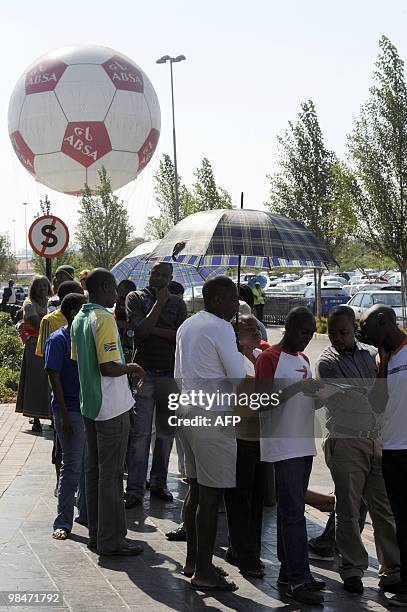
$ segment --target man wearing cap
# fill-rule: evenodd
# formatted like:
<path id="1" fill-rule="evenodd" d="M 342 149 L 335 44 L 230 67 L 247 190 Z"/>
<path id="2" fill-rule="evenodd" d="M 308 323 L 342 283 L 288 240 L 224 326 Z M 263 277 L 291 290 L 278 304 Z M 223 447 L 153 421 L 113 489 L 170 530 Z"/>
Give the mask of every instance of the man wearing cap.
<path id="1" fill-rule="evenodd" d="M 265 300 L 265 294 L 261 286 L 259 281 L 255 281 L 255 286 L 252 291 L 254 298 L 254 309 L 257 317 L 262 323 L 263 319 L 263 315 Z"/>
<path id="2" fill-rule="evenodd" d="M 60 302 L 59 298 L 57 294 L 59 286 L 66 281 L 74 281 L 74 267 L 66 264 L 58 267 L 55 273 L 53 280 L 53 286 L 54 294 L 48 301 L 48 312 L 52 312 L 60 306 Z"/>

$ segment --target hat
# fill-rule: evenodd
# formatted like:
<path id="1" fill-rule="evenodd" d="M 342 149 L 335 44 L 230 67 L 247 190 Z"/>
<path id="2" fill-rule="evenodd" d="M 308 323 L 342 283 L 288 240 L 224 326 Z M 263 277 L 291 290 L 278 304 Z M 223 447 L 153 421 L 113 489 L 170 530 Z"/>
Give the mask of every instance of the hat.
<path id="1" fill-rule="evenodd" d="M 256 280 L 255 285 L 260 285 L 260 283 L 261 282 L 257 281 Z"/>
<path id="2" fill-rule="evenodd" d="M 74 277 L 74 267 L 69 265 L 61 265 L 56 269 L 55 274 L 57 274 L 61 272 L 67 275 L 71 278 L 73 279 Z"/>

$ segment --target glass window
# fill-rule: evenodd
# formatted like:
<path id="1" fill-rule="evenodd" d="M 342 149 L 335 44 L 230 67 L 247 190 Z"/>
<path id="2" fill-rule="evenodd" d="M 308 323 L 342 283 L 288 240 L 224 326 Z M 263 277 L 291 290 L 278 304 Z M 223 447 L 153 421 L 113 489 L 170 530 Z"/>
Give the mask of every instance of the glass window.
<path id="1" fill-rule="evenodd" d="M 361 303 L 361 301 L 363 294 L 357 293 L 353 298 L 350 303 L 350 305 L 359 307 Z"/>

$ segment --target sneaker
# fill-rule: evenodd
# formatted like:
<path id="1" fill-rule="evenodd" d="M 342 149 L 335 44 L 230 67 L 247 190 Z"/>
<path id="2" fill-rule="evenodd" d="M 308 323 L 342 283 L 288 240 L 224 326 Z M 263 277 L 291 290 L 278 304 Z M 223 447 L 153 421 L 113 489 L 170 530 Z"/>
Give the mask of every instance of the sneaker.
<path id="1" fill-rule="evenodd" d="M 314 591 L 311 584 L 303 584 L 295 587 L 289 586 L 286 592 L 286 596 L 291 599 L 295 600 L 297 602 L 306 604 L 311 605 L 322 605 L 324 602 L 324 598 L 322 594 L 318 591 Z"/>
<path id="2" fill-rule="evenodd" d="M 312 576 L 309 583 L 309 586 L 315 591 L 319 591 L 325 589 L 326 585 L 324 581 L 317 579 Z M 279 575 L 278 579 L 277 580 L 277 586 L 282 587 L 287 587 L 289 583 L 287 579 L 283 576 Z"/>
<path id="3" fill-rule="evenodd" d="M 173 501 L 173 496 L 171 492 L 165 487 L 161 487 L 151 486 L 150 484 L 150 495 L 158 498 L 164 501 L 168 501 L 169 502 Z"/>
<path id="4" fill-rule="evenodd" d="M 187 539 L 187 535 L 184 526 L 183 522 L 179 527 L 165 534 L 166 538 L 170 541 L 186 541 Z"/>
<path id="5" fill-rule="evenodd" d="M 407 607 L 407 587 L 403 586 L 398 593 L 389 599 L 389 604 L 390 606 L 399 607 Z"/>
<path id="6" fill-rule="evenodd" d="M 345 578 L 343 584 L 346 591 L 357 594 L 362 594 L 364 589 L 362 581 L 360 577 L 358 576 L 350 576 L 352 577 Z"/>

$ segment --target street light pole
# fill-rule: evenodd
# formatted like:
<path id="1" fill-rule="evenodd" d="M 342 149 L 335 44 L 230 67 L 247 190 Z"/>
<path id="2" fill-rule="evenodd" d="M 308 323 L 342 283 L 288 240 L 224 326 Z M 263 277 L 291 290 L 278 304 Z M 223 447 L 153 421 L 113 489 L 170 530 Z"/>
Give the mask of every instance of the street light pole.
<path id="1" fill-rule="evenodd" d="M 26 269 L 28 272 L 28 240 L 27 221 L 27 208 L 28 204 L 27 202 L 23 202 L 25 218 L 25 247 L 26 265 Z"/>
<path id="2" fill-rule="evenodd" d="M 15 226 L 16 220 L 14 219 L 12 219 L 13 227 L 13 246 L 14 254 L 16 257 L 16 239 Z"/>
<path id="3" fill-rule="evenodd" d="M 174 187 L 175 195 L 175 210 L 174 219 L 175 225 L 179 220 L 179 191 L 178 178 L 177 163 L 176 140 L 175 117 L 174 97 L 173 74 L 173 63 L 177 63 L 186 59 L 185 55 L 180 55 L 174 58 L 168 55 L 164 55 L 155 62 L 161 64 L 166 63 L 168 60 L 170 64 L 171 98 L 172 108 L 173 134 L 173 145 L 174 167 L 175 183 Z"/>

